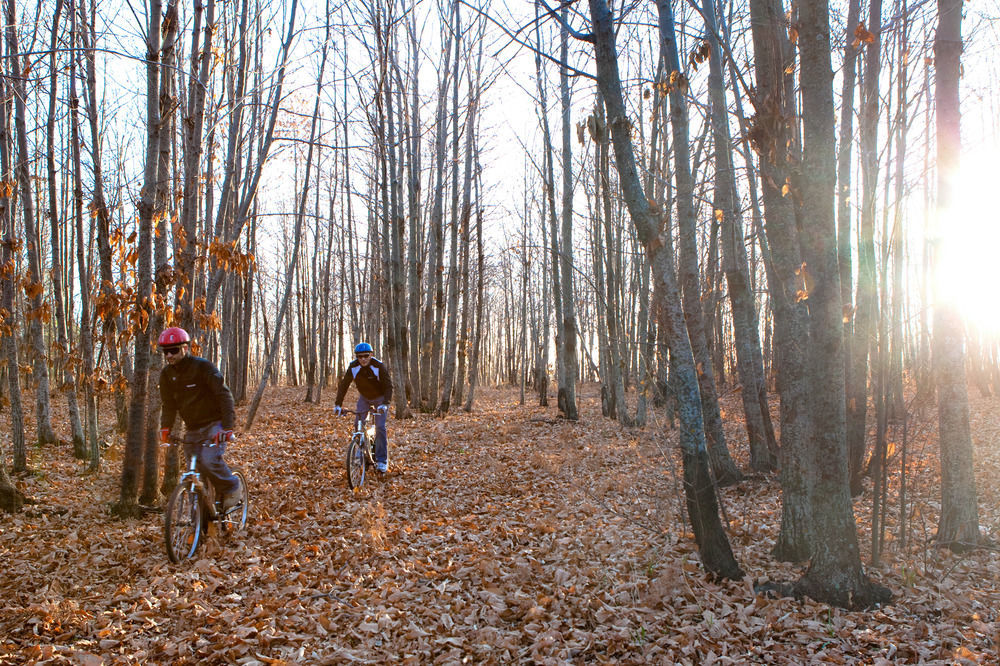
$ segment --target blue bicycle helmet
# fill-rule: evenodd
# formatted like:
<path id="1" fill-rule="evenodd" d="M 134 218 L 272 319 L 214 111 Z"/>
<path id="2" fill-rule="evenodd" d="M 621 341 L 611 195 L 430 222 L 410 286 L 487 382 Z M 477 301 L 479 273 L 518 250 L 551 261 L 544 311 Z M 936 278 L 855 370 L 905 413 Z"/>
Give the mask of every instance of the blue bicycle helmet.
<path id="1" fill-rule="evenodd" d="M 366 342 L 362 342 L 357 345 L 354 350 L 354 354 L 365 353 L 372 353 L 373 349 L 371 345 Z"/>

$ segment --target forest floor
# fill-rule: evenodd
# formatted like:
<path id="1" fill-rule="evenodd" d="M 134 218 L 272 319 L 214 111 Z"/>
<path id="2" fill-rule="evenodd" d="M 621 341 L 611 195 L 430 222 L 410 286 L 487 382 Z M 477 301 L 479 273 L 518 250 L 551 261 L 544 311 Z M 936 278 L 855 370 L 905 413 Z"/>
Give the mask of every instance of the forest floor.
<path id="1" fill-rule="evenodd" d="M 330 392 L 321 407 L 303 402 L 304 389 L 284 388 L 269 390 L 253 430 L 232 446 L 226 458 L 250 477 L 251 517 L 246 531 L 226 540 L 214 534 L 192 562 L 169 564 L 163 545 L 162 512 L 129 521 L 112 518 L 108 508 L 118 497 L 122 441 L 113 435 L 100 474 L 88 474 L 67 445 L 29 448 L 31 473 L 14 481 L 33 502 L 16 515 L 0 515 L 0 664 L 304 664 L 377 663 L 870 664 L 997 663 L 1000 634 L 1000 556 L 994 548 L 958 555 L 933 547 L 939 492 L 934 421 L 913 418 L 908 428 L 907 537 L 905 548 L 898 535 L 898 454 L 893 454 L 894 476 L 884 554 L 868 575 L 895 593 L 890 606 L 852 613 L 811 601 L 755 596 L 755 582 L 796 580 L 804 566 L 778 563 L 769 556 L 782 516 L 777 475 L 755 476 L 721 492 L 732 547 L 747 577 L 739 582 L 713 582 L 705 576 L 683 517 L 676 432 L 658 420 L 641 430 L 625 430 L 601 416 L 596 386 L 581 389 L 581 421 L 559 421 L 554 407 L 518 406 L 516 389 L 481 389 L 474 412 L 390 421 L 390 472 L 353 494 L 346 485 L 343 461 L 351 421 L 332 417 Z M 990 538 L 1000 529 L 1000 399 L 972 397 L 981 526 Z M 724 405 L 732 451 L 745 469 L 746 451 L 737 395 L 729 394 Z M 870 564 L 870 488 L 855 504 L 864 561 Z M 8 413 L 0 413 L 5 452 L 10 456 Z"/>

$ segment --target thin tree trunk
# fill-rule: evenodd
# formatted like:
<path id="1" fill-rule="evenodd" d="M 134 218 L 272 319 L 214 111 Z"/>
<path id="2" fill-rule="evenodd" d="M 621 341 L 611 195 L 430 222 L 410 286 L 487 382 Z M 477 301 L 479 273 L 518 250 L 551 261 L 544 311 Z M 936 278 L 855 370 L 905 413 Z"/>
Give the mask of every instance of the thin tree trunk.
<path id="1" fill-rule="evenodd" d="M 679 280 L 684 300 L 684 311 L 696 364 L 711 466 L 717 483 L 721 486 L 733 485 L 741 480 L 742 476 L 731 457 L 727 448 L 712 365 L 706 340 L 699 279 L 695 213 L 693 205 L 693 179 L 688 151 L 688 114 L 681 83 L 673 86 L 669 94 L 675 170 L 679 257 Z M 675 72 L 683 79 L 676 42 L 673 11 L 669 3 L 658 0 L 657 5 L 660 12 L 660 40 L 668 70 Z"/>
<path id="2" fill-rule="evenodd" d="M 87 421 L 84 457 L 90 459 L 90 469 L 95 472 L 100 466 L 100 451 L 98 440 L 97 408 L 93 381 L 95 368 L 91 305 L 91 275 L 89 265 L 85 259 L 85 242 L 83 228 L 84 213 L 79 123 L 79 101 L 76 89 L 76 76 L 77 55 L 71 57 L 69 80 L 70 114 L 70 141 L 73 170 L 73 207 L 77 269 L 80 282 L 80 332 L 79 343 L 82 355 L 82 380 Z M 78 33 L 77 26 L 78 12 L 72 11 L 72 42 L 75 48 Z"/>
<path id="3" fill-rule="evenodd" d="M 745 423 L 748 435 L 751 468 L 758 472 L 772 471 L 776 466 L 776 461 L 768 448 L 755 364 L 754 353 L 760 354 L 759 347 L 754 347 L 752 330 L 759 326 L 749 282 L 749 271 L 742 227 L 735 213 L 735 181 L 721 57 L 721 47 L 718 41 L 713 0 L 704 0 L 702 14 L 706 22 L 710 49 L 709 58 L 710 66 L 709 83 L 715 156 L 715 185 L 714 204 L 715 216 L 721 223 L 723 264 L 732 311 L 738 371 L 740 381 Z"/>
<path id="4" fill-rule="evenodd" d="M 437 406 L 437 391 L 440 372 L 441 336 L 444 308 L 443 273 L 443 213 L 445 154 L 447 133 L 447 93 L 451 84 L 450 67 L 453 34 L 449 28 L 444 47 L 445 58 L 439 80 L 435 144 L 435 181 L 428 237 L 429 241 L 426 278 L 426 298 L 420 327 L 422 344 L 420 373 L 421 385 L 421 410 L 427 412 L 433 412 Z"/>
<path id="5" fill-rule="evenodd" d="M 869 358 L 876 336 L 876 324 L 878 317 L 874 231 L 879 170 L 878 155 L 879 86 L 881 42 L 881 0 L 871 0 L 869 19 L 873 40 L 867 44 L 865 53 L 860 122 L 860 145 L 862 184 L 858 248 L 858 276 L 848 378 L 847 413 L 847 429 L 851 491 L 855 496 L 862 491 L 861 479 L 866 446 Z"/>
<path id="6" fill-rule="evenodd" d="M 626 115 L 618 70 L 614 31 L 611 14 L 604 0 L 590 0 L 598 84 L 605 101 L 623 196 L 639 238 L 649 255 L 654 275 L 661 325 L 668 328 L 671 350 L 675 357 L 682 428 L 680 439 L 684 469 L 684 484 L 687 508 L 703 565 L 711 574 L 730 579 L 739 579 L 744 575 L 734 557 L 720 518 L 716 496 L 711 480 L 697 376 L 669 254 L 658 235 L 658 227 L 638 177 L 630 133 L 632 125 Z M 669 0 L 657 0 L 662 17 L 669 9 L 661 5 Z"/>
<path id="7" fill-rule="evenodd" d="M 457 334 L 459 321 L 458 298 L 459 282 L 458 263 L 459 259 L 458 234 L 460 224 L 459 217 L 459 148 L 460 140 L 458 99 L 459 101 L 460 73 L 459 68 L 461 53 L 462 33 L 460 3 L 455 2 L 453 24 L 455 33 L 454 42 L 455 51 L 452 76 L 453 80 L 452 95 L 452 145 L 451 168 L 452 181 L 451 190 L 451 220 L 447 301 L 447 323 L 444 341 L 443 377 L 437 412 L 440 415 L 446 414 L 450 407 L 456 367 L 457 343 Z M 470 137 L 474 118 L 474 107 L 470 104 L 466 129 Z"/>
<path id="8" fill-rule="evenodd" d="M 143 185 L 138 206 L 138 236 L 136 272 L 137 286 L 136 299 L 132 315 L 133 321 L 142 322 L 135 332 L 135 361 L 129 408 L 127 436 L 125 446 L 119 500 L 113 511 L 121 517 L 133 517 L 139 513 L 137 502 L 138 486 L 143 456 L 148 386 L 147 382 L 150 353 L 149 305 L 152 291 L 152 235 L 156 202 L 160 131 L 159 82 L 161 7 L 159 0 L 153 0 L 150 5 L 146 56 L 147 62 L 146 119 L 147 139 Z"/>
<path id="9" fill-rule="evenodd" d="M 284 292 L 277 315 L 270 353 L 265 362 L 260 382 L 251 404 L 248 409 L 245 430 L 250 431 L 258 409 L 279 348 L 279 339 L 282 329 L 282 324 L 289 304 L 294 275 L 297 267 L 299 251 L 301 243 L 301 233 L 308 201 L 311 169 L 316 140 L 316 135 L 323 82 L 329 41 L 324 41 L 321 53 L 321 61 L 317 78 L 316 95 L 312 117 L 302 190 L 299 199 L 294 230 L 293 248 L 286 271 Z"/>
<path id="10" fill-rule="evenodd" d="M 563 382 L 559 388 L 559 405 L 565 417 L 573 422 L 580 418 L 576 399 L 576 384 L 579 374 L 577 352 L 577 322 L 574 291 L 572 226 L 573 206 L 573 196 L 571 104 L 568 68 L 560 67 L 561 128 L 562 144 L 562 180 L 560 260 L 562 316 L 560 324 L 563 353 Z M 568 17 L 569 7 L 563 6 L 563 26 L 560 32 L 560 57 L 562 62 L 568 62 L 568 30 L 565 23 Z"/>
<path id="11" fill-rule="evenodd" d="M 155 203 L 153 224 L 160 227 L 153 239 L 153 278 L 154 300 L 150 321 L 151 335 L 156 335 L 163 329 L 165 303 L 161 300 L 167 295 L 173 279 L 173 272 L 168 262 L 166 225 L 171 218 L 171 191 L 170 164 L 172 144 L 170 130 L 176 106 L 173 98 L 175 53 L 178 25 L 177 0 L 170 0 L 164 14 L 162 66 L 160 79 L 159 104 L 158 146 Z M 148 384 L 150 388 L 146 413 L 143 482 L 139 502 L 146 506 L 156 505 L 161 489 L 164 495 L 173 489 L 175 476 L 164 475 L 164 483 L 160 485 L 159 463 L 160 447 L 158 432 L 160 424 L 161 396 L 158 387 L 164 358 L 159 354 L 153 354 L 150 359 Z M 168 446 L 165 458 L 176 457 L 177 452 Z"/>
<path id="12" fill-rule="evenodd" d="M 42 297 L 44 288 L 38 230 L 36 224 L 34 197 L 29 166 L 26 124 L 26 88 L 18 42 L 15 12 L 15 0 L 7 0 L 7 16 L 6 37 L 13 76 L 12 91 L 14 102 L 14 124 L 17 152 L 15 171 L 15 181 L 20 189 L 21 209 L 23 213 L 28 263 L 28 273 L 24 278 L 27 285 L 27 299 L 31 309 L 24 314 L 28 324 L 28 338 L 33 381 L 36 391 L 37 443 L 42 444 L 55 443 L 57 438 L 52 428 L 51 419 L 49 378 L 42 327 L 42 318 L 45 312 Z"/>
<path id="13" fill-rule="evenodd" d="M 471 411 L 480 374 L 480 361 L 483 333 L 483 321 L 485 294 L 485 257 L 483 235 L 482 212 L 481 208 L 477 206 L 476 219 L 477 259 L 477 279 L 475 329 L 473 337 L 469 379 L 469 389 L 464 409 L 467 413 Z M 478 175 L 477 178 L 477 195 L 476 199 L 478 202 Z M 481 171 L 477 167 L 476 174 Z"/>
<path id="14" fill-rule="evenodd" d="M 6 366 L 6 375 L 9 400 L 13 462 L 12 473 L 17 474 L 27 471 L 24 422 L 17 342 L 17 322 L 15 300 L 17 282 L 15 278 L 16 262 L 15 256 L 20 243 L 15 230 L 14 203 L 15 188 L 5 187 L 0 189 L 0 262 L 3 278 L 0 282 L 0 351 Z M 0 91 L 4 92 L 0 106 L 0 175 L 4 182 L 13 182 L 12 159 L 12 137 L 10 131 L 11 107 L 11 95 L 7 79 L 0 81 Z M 15 498 L 10 506 L 17 503 Z M 4 46 L 0 41 L 0 50 Z"/>
<path id="15" fill-rule="evenodd" d="M 50 79 L 49 112 L 46 128 L 48 147 L 46 158 L 50 227 L 51 271 L 55 308 L 58 355 L 56 359 L 56 367 L 62 370 L 62 382 L 67 399 L 74 456 L 83 459 L 86 454 L 83 430 L 77 400 L 75 375 L 68 361 L 69 345 L 67 338 L 67 325 L 64 303 L 63 272 L 61 262 L 60 223 L 58 213 L 56 183 L 57 174 L 55 161 L 56 147 L 55 135 L 57 90 L 57 63 L 56 59 L 59 24 L 63 6 L 62 0 L 57 0 L 53 15 L 50 48 Z"/>

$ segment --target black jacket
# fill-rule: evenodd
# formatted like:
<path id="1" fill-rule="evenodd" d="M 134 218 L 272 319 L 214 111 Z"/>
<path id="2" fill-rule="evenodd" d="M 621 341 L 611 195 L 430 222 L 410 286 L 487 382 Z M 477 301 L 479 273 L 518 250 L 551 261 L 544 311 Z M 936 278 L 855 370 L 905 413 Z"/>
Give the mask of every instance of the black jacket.
<path id="1" fill-rule="evenodd" d="M 340 406 L 352 381 L 354 382 L 361 395 L 370 400 L 383 397 L 386 404 L 391 400 L 393 388 L 388 369 L 384 363 L 373 357 L 367 367 L 362 367 L 357 359 L 351 362 L 339 384 L 335 404 Z"/>
<path id="2" fill-rule="evenodd" d="M 233 398 L 219 370 L 209 361 L 200 357 L 188 355 L 174 365 L 165 365 L 160 376 L 160 389 L 162 405 L 161 428 L 172 428 L 178 412 L 188 429 L 204 426 L 215 421 L 220 421 L 223 429 L 230 430 L 234 428 L 235 415 Z"/>

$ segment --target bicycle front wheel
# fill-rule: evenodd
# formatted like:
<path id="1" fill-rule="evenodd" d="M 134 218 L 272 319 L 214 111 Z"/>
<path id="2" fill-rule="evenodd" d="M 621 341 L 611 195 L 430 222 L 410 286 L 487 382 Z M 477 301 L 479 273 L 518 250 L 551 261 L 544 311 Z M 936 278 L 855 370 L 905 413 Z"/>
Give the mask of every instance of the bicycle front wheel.
<path id="1" fill-rule="evenodd" d="M 219 524 L 220 528 L 223 533 L 229 533 L 242 530 L 245 526 L 247 521 L 249 505 L 249 489 L 245 475 L 240 471 L 234 471 L 240 482 L 240 487 L 238 503 L 234 506 L 228 509 L 224 509 L 219 516 Z"/>
<path id="2" fill-rule="evenodd" d="M 192 557 L 199 546 L 202 530 L 202 503 L 197 487 L 189 481 L 176 486 L 168 502 L 165 515 L 164 534 L 167 554 L 170 561 L 176 563 Z"/>
<path id="3" fill-rule="evenodd" d="M 346 466 L 348 485 L 353 490 L 357 490 L 364 484 L 366 473 L 366 469 L 367 457 L 365 449 L 366 443 L 362 436 L 354 436 L 347 449 Z"/>

